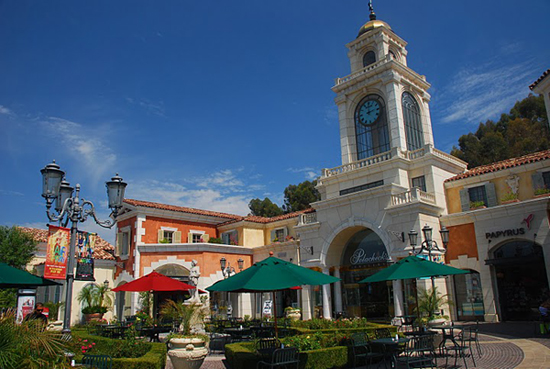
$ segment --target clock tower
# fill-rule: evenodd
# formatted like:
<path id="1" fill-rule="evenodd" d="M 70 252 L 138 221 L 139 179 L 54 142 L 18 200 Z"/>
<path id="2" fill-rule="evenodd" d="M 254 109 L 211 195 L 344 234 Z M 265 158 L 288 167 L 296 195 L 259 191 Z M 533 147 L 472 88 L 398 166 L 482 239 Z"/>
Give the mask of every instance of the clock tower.
<path id="1" fill-rule="evenodd" d="M 315 267 L 342 279 L 342 283 L 335 283 L 333 296 L 330 286 L 323 286 L 322 301 L 314 294 L 310 297 L 302 290 L 303 306 L 322 306 L 324 318 L 330 317 L 332 311 L 345 311 L 351 316 L 401 316 L 409 312 L 408 300 L 403 298 L 404 285 L 394 281 L 390 290 L 386 284 L 373 284 L 369 286 L 357 282 L 414 251 L 405 236 L 411 230 L 422 230 L 426 225 L 435 230 L 440 229 L 440 217 L 448 212 L 443 181 L 466 170 L 466 163 L 434 147 L 429 108 L 430 96 L 427 92 L 430 86 L 426 79 L 407 67 L 406 42 L 397 35 L 387 23 L 377 19 L 370 3 L 370 20 L 361 27 L 356 38 L 347 44 L 351 70 L 349 75 L 336 79 L 333 90 L 336 94 L 340 126 L 341 166 L 323 170 L 316 184 L 322 199 L 312 204 L 315 214 L 303 219 L 296 227 L 300 240 L 300 250 L 312 250 L 309 254 L 301 252 L 300 265 Z M 444 261 L 444 253 L 431 254 L 432 260 Z M 446 290 L 444 280 L 435 280 L 440 292 Z M 439 232 L 434 231 L 434 238 L 440 245 Z M 304 309 L 304 318 L 308 319 L 312 313 Z"/>
<path id="2" fill-rule="evenodd" d="M 351 74 L 337 79 L 333 90 L 337 95 L 336 102 L 339 111 L 342 164 L 346 164 L 389 151 L 394 147 L 404 151 L 413 151 L 421 148 L 427 144 L 433 144 L 429 107 L 430 96 L 427 92 L 430 85 L 423 76 L 416 73 L 407 66 L 407 57 L 406 42 L 392 31 L 391 27 L 385 22 L 378 20 L 370 4 L 370 20 L 360 28 L 357 38 L 347 45 L 351 68 Z"/>

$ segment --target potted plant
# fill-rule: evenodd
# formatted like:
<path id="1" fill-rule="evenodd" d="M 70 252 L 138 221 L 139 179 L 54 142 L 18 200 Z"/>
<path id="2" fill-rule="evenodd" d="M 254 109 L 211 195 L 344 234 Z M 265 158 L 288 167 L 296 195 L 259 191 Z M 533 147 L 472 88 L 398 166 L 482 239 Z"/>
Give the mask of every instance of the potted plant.
<path id="1" fill-rule="evenodd" d="M 534 193 L 535 197 L 541 197 L 548 196 L 550 193 L 550 189 L 549 189 L 545 187 L 541 187 L 543 188 L 539 188 L 535 189 Z"/>
<path id="2" fill-rule="evenodd" d="M 506 204 L 515 202 L 519 202 L 518 198 L 518 194 L 510 191 L 503 196 L 502 195 L 501 202 L 502 204 Z"/>
<path id="3" fill-rule="evenodd" d="M 169 299 L 161 305 L 160 313 L 163 318 L 167 318 L 178 324 L 178 333 L 168 335 L 168 353 L 174 369 L 199 369 L 208 353 L 208 350 L 206 346 L 207 336 L 197 332 L 204 329 L 204 318 L 206 314 L 204 303 L 193 303 L 177 302 Z"/>
<path id="4" fill-rule="evenodd" d="M 470 204 L 470 210 L 482 209 L 486 208 L 484 201 L 471 201 Z"/>
<path id="5" fill-rule="evenodd" d="M 93 320 L 100 320 L 112 305 L 112 293 L 107 285 L 90 284 L 81 289 L 81 290 L 78 294 L 77 299 L 83 306 L 82 311 L 86 322 Z"/>
<path id="6" fill-rule="evenodd" d="M 301 310 L 300 308 L 296 308 L 289 306 L 285 308 L 285 317 L 291 320 L 300 320 L 301 318 Z"/>
<path id="7" fill-rule="evenodd" d="M 422 290 L 418 298 L 418 309 L 420 314 L 419 323 L 424 327 L 443 323 L 450 318 L 442 313 L 444 306 L 450 306 L 451 303 L 448 299 L 448 295 L 443 295 L 437 291 L 437 286 L 429 290 Z"/>

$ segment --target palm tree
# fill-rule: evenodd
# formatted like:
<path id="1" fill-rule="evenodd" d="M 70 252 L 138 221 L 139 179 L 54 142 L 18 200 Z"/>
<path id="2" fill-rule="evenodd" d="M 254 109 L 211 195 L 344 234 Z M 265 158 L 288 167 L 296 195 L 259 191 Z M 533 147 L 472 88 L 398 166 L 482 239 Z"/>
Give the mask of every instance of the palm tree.
<path id="1" fill-rule="evenodd" d="M 437 286 L 432 289 L 428 290 L 421 290 L 420 294 L 418 298 L 418 308 L 421 316 L 420 320 L 424 325 L 428 322 L 434 319 L 439 318 L 448 319 L 448 316 L 440 315 L 441 309 L 445 306 L 451 303 L 448 299 L 448 295 L 443 295 L 437 291 Z"/>
<path id="2" fill-rule="evenodd" d="M 180 301 L 176 302 L 170 299 L 169 299 L 160 306 L 160 314 L 164 317 L 171 319 L 180 324 L 180 332 L 184 335 L 191 335 L 191 327 L 203 321 L 205 314 L 203 305 L 199 303 L 184 303 Z"/>

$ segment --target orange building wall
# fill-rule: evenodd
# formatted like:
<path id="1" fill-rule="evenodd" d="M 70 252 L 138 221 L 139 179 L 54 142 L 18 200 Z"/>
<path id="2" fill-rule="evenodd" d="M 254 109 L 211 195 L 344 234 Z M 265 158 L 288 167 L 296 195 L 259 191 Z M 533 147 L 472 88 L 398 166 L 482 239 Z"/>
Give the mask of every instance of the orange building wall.
<path id="1" fill-rule="evenodd" d="M 182 238 L 181 243 L 187 243 L 187 237 L 190 230 L 194 230 L 203 231 L 211 237 L 218 237 L 217 229 L 215 225 L 191 222 L 162 218 L 148 216 L 142 225 L 145 230 L 145 234 L 142 238 L 142 242 L 146 244 L 158 243 L 158 231 L 163 227 L 177 228 L 181 233 Z"/>
<path id="2" fill-rule="evenodd" d="M 466 224 L 448 227 L 449 231 L 449 239 L 448 248 L 446 254 L 446 262 L 458 259 L 458 255 L 466 255 L 469 257 L 479 259 L 478 256 L 475 228 L 473 223 Z"/>
<path id="3" fill-rule="evenodd" d="M 128 259 L 123 261 L 124 263 L 124 269 L 123 269 L 117 266 L 115 270 L 114 278 L 116 279 L 120 274 L 124 270 L 131 275 L 133 275 L 133 270 L 134 260 L 133 251 L 135 247 L 135 243 L 136 227 L 135 227 L 137 219 L 135 216 L 126 220 L 120 221 L 117 224 L 117 231 L 122 228 L 130 226 L 131 228 L 131 233 Z M 116 262 L 122 261 L 118 256 Z"/>
<path id="4" fill-rule="evenodd" d="M 183 260 L 187 261 L 196 260 L 200 269 L 202 275 L 208 275 L 213 274 L 220 270 L 220 260 L 223 256 L 238 273 L 238 259 L 240 258 L 244 260 L 243 266 L 244 270 L 252 265 L 252 255 L 247 255 L 214 253 L 210 252 L 206 253 L 200 252 L 159 252 L 152 254 L 146 253 L 141 254 L 140 272 L 140 276 L 143 276 L 144 268 L 151 267 L 152 263 L 167 259 L 170 256 L 176 256 L 178 260 Z"/>

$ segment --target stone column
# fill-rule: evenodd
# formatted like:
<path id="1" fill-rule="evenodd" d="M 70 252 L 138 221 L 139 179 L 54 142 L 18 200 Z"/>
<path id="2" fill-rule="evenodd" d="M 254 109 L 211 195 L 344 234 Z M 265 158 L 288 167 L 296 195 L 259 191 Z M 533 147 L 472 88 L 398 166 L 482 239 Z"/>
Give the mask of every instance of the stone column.
<path id="1" fill-rule="evenodd" d="M 342 312 L 343 310 L 342 297 L 342 283 L 343 282 L 339 281 L 334 283 L 334 289 L 335 297 L 334 295 L 335 311 L 338 312 Z M 340 278 L 340 271 L 338 267 L 334 269 L 334 277 L 339 278 Z"/>
<path id="2" fill-rule="evenodd" d="M 392 282 L 393 288 L 394 306 L 394 310 L 395 316 L 402 316 L 404 315 L 403 294 L 403 285 L 401 280 L 395 280 L 393 281 Z"/>
<path id="3" fill-rule="evenodd" d="M 323 315 L 324 319 L 331 319 L 331 301 L 330 284 L 324 284 L 326 285 L 322 285 L 323 291 L 322 297 L 323 303 Z M 323 268 L 323 273 L 329 275 L 330 275 L 329 270 L 327 267 Z"/>
<path id="4" fill-rule="evenodd" d="M 302 318 L 303 320 L 307 320 L 312 319 L 311 302 L 311 286 L 304 286 L 302 290 L 301 291 L 301 298 Z"/>

